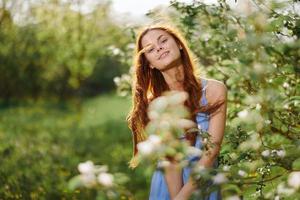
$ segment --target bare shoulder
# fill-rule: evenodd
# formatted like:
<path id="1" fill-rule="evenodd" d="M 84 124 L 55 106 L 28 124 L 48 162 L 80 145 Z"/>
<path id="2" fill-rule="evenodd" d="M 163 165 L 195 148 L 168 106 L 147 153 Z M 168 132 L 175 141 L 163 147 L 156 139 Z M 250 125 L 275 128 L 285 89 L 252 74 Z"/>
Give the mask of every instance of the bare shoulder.
<path id="1" fill-rule="evenodd" d="M 214 79 L 207 79 L 207 83 L 206 94 L 207 100 L 212 103 L 219 101 L 225 100 L 226 102 L 227 96 L 227 89 L 226 85 L 222 82 Z"/>

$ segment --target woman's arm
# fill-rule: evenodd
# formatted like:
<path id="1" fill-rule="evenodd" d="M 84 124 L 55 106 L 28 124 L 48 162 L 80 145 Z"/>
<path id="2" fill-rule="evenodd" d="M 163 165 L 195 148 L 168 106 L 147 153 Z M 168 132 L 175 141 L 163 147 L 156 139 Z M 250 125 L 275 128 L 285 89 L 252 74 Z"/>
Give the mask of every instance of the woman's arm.
<path id="1" fill-rule="evenodd" d="M 183 185 L 182 174 L 182 170 L 176 162 L 177 161 L 172 161 L 170 165 L 166 167 L 165 168 L 165 179 L 167 183 L 168 189 L 171 199 L 174 199 L 181 189 Z"/>
<path id="2" fill-rule="evenodd" d="M 211 136 L 210 141 L 215 145 L 209 148 L 201 157 L 199 161 L 199 165 L 206 167 L 211 167 L 213 164 L 220 151 L 221 145 L 223 138 L 225 127 L 226 120 L 227 98 L 227 89 L 225 85 L 221 82 L 214 80 L 209 79 L 206 91 L 206 96 L 209 104 L 213 104 L 223 100 L 225 102 L 219 106 L 214 112 L 210 114 L 209 128 L 208 131 Z M 189 198 L 196 188 L 196 186 L 190 178 L 189 180 L 182 188 L 174 200 L 186 200 Z"/>

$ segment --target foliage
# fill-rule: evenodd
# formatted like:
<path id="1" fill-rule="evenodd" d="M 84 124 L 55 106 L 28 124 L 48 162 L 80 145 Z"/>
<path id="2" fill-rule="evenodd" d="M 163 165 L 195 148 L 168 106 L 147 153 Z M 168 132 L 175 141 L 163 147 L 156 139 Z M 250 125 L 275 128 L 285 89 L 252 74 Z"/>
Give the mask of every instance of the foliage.
<path id="1" fill-rule="evenodd" d="M 8 106 L 1 104 L 0 111 L 0 151 L 1 157 L 0 161 L 1 165 L 0 172 L 0 195 L 2 199 L 96 199 L 98 191 L 79 188 L 73 191 L 68 189 L 68 181 L 77 174 L 77 164 L 87 160 L 93 160 L 96 165 L 107 165 L 110 172 L 127 174 L 132 179 L 126 185 L 127 196 L 136 199 L 146 199 L 148 191 L 146 184 L 149 177 L 145 177 L 143 169 L 133 171 L 128 168 L 128 161 L 131 157 L 132 147 L 130 143 L 131 139 L 131 135 L 124 119 L 129 109 L 130 100 L 111 95 L 104 95 L 96 98 L 84 99 L 82 102 L 82 106 L 78 107 L 78 100 L 59 102 L 50 99 L 36 102 L 30 101 L 20 103 Z"/>
<path id="2" fill-rule="evenodd" d="M 79 0 L 76 11 L 73 1 L 40 1 L 24 2 L 19 4 L 15 4 L 11 1 L 4 0 L 0 8 L 1 15 L 0 24 L 0 97 L 8 100 L 13 98 L 32 97 L 37 98 L 41 96 L 58 96 L 62 98 L 72 95 L 94 95 L 100 92 L 108 91 L 114 89 L 113 77 L 119 75 L 129 68 L 121 62 L 120 55 L 114 54 L 112 50 L 116 50 L 124 48 L 129 42 L 129 38 L 120 26 L 114 22 L 110 15 L 110 5 L 107 1 L 99 2 L 93 8 L 93 10 L 87 13 L 82 13 L 78 9 L 82 7 Z M 18 15 L 22 20 L 17 20 Z"/>
<path id="3" fill-rule="evenodd" d="M 299 110 L 299 78 L 300 54 L 299 49 L 300 45 L 299 34 L 300 17 L 295 8 L 299 1 L 238 1 L 240 12 L 234 10 L 223 0 L 219 0 L 217 5 L 207 5 L 196 0 L 189 4 L 172 1 L 171 5 L 177 11 L 177 17 L 172 19 L 183 31 L 199 61 L 199 66 L 204 75 L 223 81 L 228 87 L 228 107 L 227 126 L 220 156 L 220 170 L 224 172 L 229 181 L 224 185 L 222 190 L 224 197 L 232 196 L 253 199 L 277 199 L 281 198 L 294 199 L 299 195 L 299 183 L 295 181 L 299 170 L 300 143 Z M 154 17 L 158 16 L 149 14 L 157 21 L 164 21 Z M 223 170 L 223 165 L 227 172 Z"/>

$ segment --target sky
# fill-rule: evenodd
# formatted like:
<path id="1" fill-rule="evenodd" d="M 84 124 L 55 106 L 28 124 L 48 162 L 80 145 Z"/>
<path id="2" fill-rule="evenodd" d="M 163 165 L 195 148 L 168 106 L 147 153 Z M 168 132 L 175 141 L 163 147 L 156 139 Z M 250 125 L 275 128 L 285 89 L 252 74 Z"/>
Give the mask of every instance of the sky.
<path id="1" fill-rule="evenodd" d="M 164 5 L 166 6 L 170 4 L 170 0 L 110 0 L 112 3 L 112 8 L 116 13 L 116 14 L 120 13 L 121 14 L 126 14 L 129 16 L 137 17 L 141 17 L 145 15 L 148 11 L 158 6 L 159 5 Z M 242 6 L 246 6 L 247 3 L 251 3 L 251 1 L 249 0 L 226 0 L 226 1 L 230 6 L 232 8 L 238 11 L 244 12 Z M 199 0 L 207 4 L 218 4 L 218 0 Z M 300 3 L 298 0 L 298 3 L 294 3 L 294 9 L 299 10 L 300 10 Z M 178 0 L 176 1 L 182 2 L 189 3 L 193 1 L 194 0 Z M 276 0 L 279 2 L 283 2 L 287 0 L 285 0 Z M 96 1 L 94 0 L 85 0 L 85 2 L 92 1 Z"/>
<path id="2" fill-rule="evenodd" d="M 170 5 L 170 0 L 107 0 L 112 2 L 111 7 L 112 5 L 112 13 L 116 20 L 121 22 L 128 21 L 134 21 L 138 23 L 147 20 L 145 15 L 148 11 L 153 9 L 160 5 L 166 6 Z M 88 13 L 92 11 L 95 6 L 104 0 L 78 0 L 82 3 L 78 8 L 78 4 L 71 5 L 71 9 L 84 13 Z M 15 12 L 14 19 L 16 21 L 22 21 L 24 15 L 28 9 L 28 1 L 20 0 L 15 0 L 15 7 L 20 8 L 19 3 L 22 9 L 17 9 Z M 252 2 L 249 0 L 237 0 L 237 2 L 234 0 L 226 0 L 227 3 L 234 9 L 242 12 L 243 6 L 247 4 L 247 2 Z M 200 0 L 204 3 L 209 4 L 218 4 L 216 0 Z M 190 3 L 194 0 L 177 0 L 177 1 L 186 3 Z M 296 3 L 296 10 L 300 10 L 300 3 Z M 60 0 L 68 2 L 71 0 Z M 40 0 L 30 0 L 33 1 L 42 1 Z M 0 3 L 4 1 L 0 0 Z M 283 0 L 277 0 L 280 1 L 285 1 Z"/>
<path id="3" fill-rule="evenodd" d="M 141 16 L 147 13 L 149 10 L 154 8 L 159 5 L 163 5 L 168 6 L 170 2 L 170 0 L 142 0 L 144 1 L 138 0 L 111 0 L 113 4 L 112 5 L 113 10 L 119 13 L 127 13 L 133 16 Z M 217 0 L 203 0 L 203 2 L 208 3 L 217 3 Z M 179 2 L 183 2 L 188 3 L 192 2 L 192 0 L 178 0 Z"/>
<path id="4" fill-rule="evenodd" d="M 145 14 L 149 12 L 148 11 L 153 9 L 161 5 L 166 6 L 166 7 L 170 5 L 170 0 L 110 0 L 112 3 L 112 12 L 113 10 L 115 20 L 120 22 L 129 21 L 137 23 L 141 23 L 145 22 L 150 19 L 148 18 L 147 18 Z M 213 4 L 213 3 L 217 4 L 218 0 L 203 0 L 201 1 L 207 4 Z M 194 0 L 177 0 L 179 2 L 190 3 Z M 122 19 L 117 19 L 120 18 L 120 15 Z M 235 1 L 233 0 L 228 0 L 231 1 Z"/>
<path id="5" fill-rule="evenodd" d="M 127 21 L 126 18 L 130 21 L 142 22 L 146 20 L 145 14 L 150 10 L 160 5 L 166 6 L 170 5 L 170 0 L 104 0 L 107 1 L 111 1 L 112 11 L 113 15 L 118 19 L 122 19 L 119 21 Z M 11 10 L 14 14 L 14 21 L 18 23 L 22 23 L 24 16 L 28 11 L 29 6 L 29 2 L 38 2 L 43 0 L 30 0 L 26 1 L 22 0 L 14 0 L 14 5 Z M 79 11 L 83 13 L 88 13 L 92 12 L 96 5 L 103 2 L 103 0 L 77 0 L 81 3 L 79 7 L 77 3 L 72 4 L 70 7 L 72 10 Z M 201 0 L 205 3 L 211 4 L 212 3 L 217 3 L 217 0 Z M 194 0 L 176 0 L 182 2 L 189 3 Z M 62 2 L 69 2 L 73 0 L 59 0 Z M 4 0 L 0 0 L 1 4 Z M 76 2 L 78 1 L 73 1 Z"/>

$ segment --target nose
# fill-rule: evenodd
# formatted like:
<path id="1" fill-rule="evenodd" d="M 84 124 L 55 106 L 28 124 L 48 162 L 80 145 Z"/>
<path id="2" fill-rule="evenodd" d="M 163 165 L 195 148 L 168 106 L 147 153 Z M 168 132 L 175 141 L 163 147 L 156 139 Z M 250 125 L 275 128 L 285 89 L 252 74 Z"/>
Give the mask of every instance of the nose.
<path id="1" fill-rule="evenodd" d="M 157 51 L 158 52 L 164 48 L 162 46 L 158 46 Z"/>

